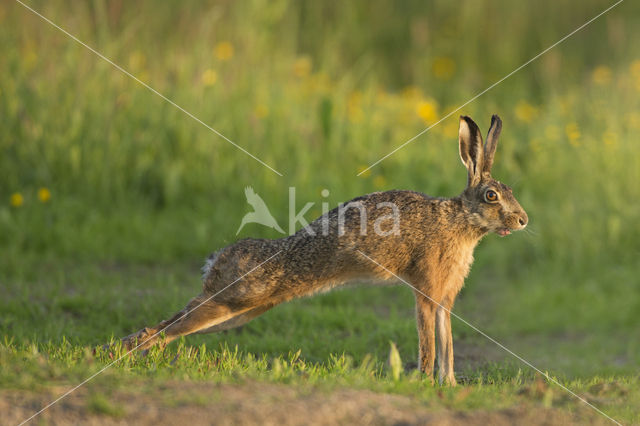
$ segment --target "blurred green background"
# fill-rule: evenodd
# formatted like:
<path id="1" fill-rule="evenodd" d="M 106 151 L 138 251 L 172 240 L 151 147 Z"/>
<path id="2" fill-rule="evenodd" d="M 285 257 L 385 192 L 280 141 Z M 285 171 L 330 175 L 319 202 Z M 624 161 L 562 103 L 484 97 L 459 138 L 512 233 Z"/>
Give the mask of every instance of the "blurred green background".
<path id="1" fill-rule="evenodd" d="M 640 117 L 640 3 L 626 1 L 360 177 L 355 175 L 612 4 L 604 1 L 384 1 L 378 0 L 341 2 L 247 0 L 210 2 L 32 1 L 28 4 L 282 173 L 281 178 L 15 2 L 0 2 L 0 281 L 3 286 L 1 332 L 18 342 L 58 341 L 64 336 L 78 344 L 93 345 L 152 323 L 181 308 L 199 289 L 198 266 L 208 253 L 234 241 L 242 216 L 250 210 L 242 190 L 251 184 L 284 227 L 288 216 L 288 186 L 297 187 L 297 207 L 316 202 L 306 219 L 319 215 L 322 200 L 334 205 L 364 193 L 390 189 L 411 189 L 437 196 L 454 196 L 464 188 L 466 176 L 457 154 L 457 116 L 471 115 L 485 133 L 492 113 L 501 115 L 504 125 L 493 175 L 511 186 L 530 216 L 530 230 L 502 239 L 489 235 L 476 250 L 477 260 L 455 311 L 491 334 L 515 341 L 522 336 L 544 336 L 532 346 L 550 351 L 554 365 L 569 369 L 569 374 L 636 370 L 639 310 L 640 158 L 638 147 Z M 304 356 L 321 361 L 335 352 L 386 354 L 389 339 L 397 341 L 404 360 L 417 356 L 410 292 L 391 289 L 343 291 L 279 308 L 248 326 L 250 334 L 198 337 L 188 342 L 230 341 L 249 351 L 277 354 L 302 346 Z M 279 237 L 275 231 L 249 224 L 239 236 Z M 576 353 L 552 352 L 568 336 L 578 339 Z M 453 324 L 459 338 L 476 335 L 461 324 Z M 401 325 L 385 328 L 389 315 Z M 362 327 L 348 328 L 359 314 Z M 313 339 L 301 334 L 314 329 Z"/>

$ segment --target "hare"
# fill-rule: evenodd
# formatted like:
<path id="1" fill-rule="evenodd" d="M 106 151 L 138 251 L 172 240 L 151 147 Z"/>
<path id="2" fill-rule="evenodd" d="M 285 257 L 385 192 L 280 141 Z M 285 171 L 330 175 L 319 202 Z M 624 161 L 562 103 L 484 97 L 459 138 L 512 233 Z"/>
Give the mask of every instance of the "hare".
<path id="1" fill-rule="evenodd" d="M 494 114 L 484 146 L 478 126 L 469 117 L 461 116 L 459 128 L 459 151 L 461 159 L 468 172 L 467 186 L 461 194 L 452 198 L 435 198 L 417 192 L 396 190 L 373 193 L 356 198 L 327 213 L 294 234 L 280 239 L 243 239 L 220 250 L 209 257 L 204 268 L 202 292 L 173 317 L 124 338 L 123 343 L 127 349 L 145 349 L 157 343 L 165 344 L 183 335 L 221 331 L 242 325 L 281 303 L 355 281 L 390 281 L 399 277 L 414 287 L 419 341 L 419 369 L 433 379 L 437 335 L 438 381 L 454 386 L 456 382 L 453 369 L 453 350 L 450 319 L 450 311 L 472 264 L 474 248 L 487 233 L 492 232 L 504 237 L 512 231 L 524 229 L 528 221 L 527 215 L 513 195 L 510 187 L 492 178 L 490 174 L 501 126 L 501 119 Z"/>

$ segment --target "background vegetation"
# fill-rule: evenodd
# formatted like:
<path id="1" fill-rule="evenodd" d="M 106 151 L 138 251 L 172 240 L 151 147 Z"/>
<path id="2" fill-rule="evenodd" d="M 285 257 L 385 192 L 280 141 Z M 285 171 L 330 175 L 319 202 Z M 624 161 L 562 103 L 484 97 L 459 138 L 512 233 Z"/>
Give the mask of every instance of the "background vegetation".
<path id="1" fill-rule="evenodd" d="M 335 2 L 253 0 L 244 2 L 28 2 L 31 6 L 282 173 L 279 177 L 16 3 L 0 2 L 0 284 L 0 330 L 6 341 L 1 345 L 0 384 L 20 387 L 98 368 L 85 357 L 83 350 L 167 317 L 199 290 L 198 266 L 208 253 L 234 241 L 241 217 L 248 211 L 242 188 L 250 184 L 265 200 L 282 226 L 287 223 L 289 186 L 297 187 L 297 206 L 316 202 L 306 218 L 318 216 L 322 200 L 334 206 L 362 193 L 398 188 L 451 197 L 463 189 L 466 175 L 457 155 L 457 116 L 471 114 L 486 132 L 491 113 L 499 113 L 505 122 L 493 175 L 509 184 L 529 214 L 531 231 L 506 238 L 487 237 L 476 252 L 476 263 L 455 311 L 543 369 L 585 393 L 595 383 L 617 383 L 619 393 L 596 401 L 608 412 L 628 421 L 640 421 L 630 399 L 638 390 L 639 275 L 640 163 L 636 139 L 640 128 L 640 8 L 636 2 L 625 2 L 360 177 L 356 174 L 609 6 L 601 0 L 514 3 L 502 0 L 473 1 Z M 390 341 L 396 342 L 403 361 L 412 361 L 417 354 L 412 295 L 404 288 L 347 289 L 280 307 L 235 333 L 185 339 L 184 345 L 206 345 L 202 363 L 160 363 L 150 372 L 222 380 L 226 372 L 269 380 L 290 377 L 272 366 L 296 354 L 333 384 L 349 370 L 356 383 L 378 390 L 434 396 L 419 380 L 394 381 L 383 372 Z M 496 383 L 481 391 L 478 404 L 454 404 L 456 408 L 502 407 L 524 397 L 513 390 L 532 381 L 530 371 L 483 346 L 482 339 L 461 323 L 453 322 L 469 384 Z M 249 224 L 240 236 L 279 237 L 266 228 Z M 206 364 L 206 356 L 243 360 L 249 364 Z M 44 376 L 36 352 L 59 370 Z M 139 360 L 140 368 L 116 367 L 145 374 L 151 361 Z"/>

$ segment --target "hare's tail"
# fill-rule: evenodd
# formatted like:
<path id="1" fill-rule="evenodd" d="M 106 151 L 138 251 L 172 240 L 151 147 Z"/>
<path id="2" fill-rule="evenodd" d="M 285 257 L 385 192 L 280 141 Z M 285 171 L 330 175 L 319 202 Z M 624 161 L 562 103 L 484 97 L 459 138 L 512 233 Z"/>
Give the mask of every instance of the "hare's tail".
<path id="1" fill-rule="evenodd" d="M 202 281 L 206 281 L 210 274 L 220 254 L 220 250 L 209 255 L 205 261 L 205 263 L 201 269 L 202 273 Z"/>

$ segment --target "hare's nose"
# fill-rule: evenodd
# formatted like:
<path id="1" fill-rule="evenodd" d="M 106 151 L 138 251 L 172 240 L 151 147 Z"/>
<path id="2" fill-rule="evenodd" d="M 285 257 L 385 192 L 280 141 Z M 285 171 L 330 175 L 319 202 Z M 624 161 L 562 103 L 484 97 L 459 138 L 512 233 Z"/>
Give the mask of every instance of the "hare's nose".
<path id="1" fill-rule="evenodd" d="M 526 214 L 526 213 L 523 212 L 521 215 L 519 215 L 518 221 L 520 225 L 520 226 L 524 227 L 526 226 L 528 222 L 528 218 Z"/>

